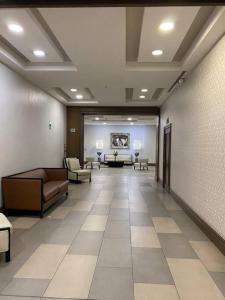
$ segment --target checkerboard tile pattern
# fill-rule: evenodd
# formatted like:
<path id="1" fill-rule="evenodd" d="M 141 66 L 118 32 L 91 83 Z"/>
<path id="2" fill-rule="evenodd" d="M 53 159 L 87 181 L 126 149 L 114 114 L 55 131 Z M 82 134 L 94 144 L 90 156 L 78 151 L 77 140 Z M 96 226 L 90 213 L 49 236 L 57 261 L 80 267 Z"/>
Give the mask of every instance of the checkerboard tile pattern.
<path id="1" fill-rule="evenodd" d="M 15 233 L 12 239 L 12 262 L 7 265 L 0 256 L 0 300 L 69 299 L 128 300 L 224 300 L 225 293 L 223 281 L 225 277 L 225 258 L 166 192 L 154 182 L 154 171 L 144 172 L 135 171 L 130 168 L 116 169 L 103 168 L 99 170 L 93 170 L 93 183 L 69 184 L 69 197 L 56 208 L 51 210 L 43 219 L 31 218 L 12 218 L 15 225 Z"/>

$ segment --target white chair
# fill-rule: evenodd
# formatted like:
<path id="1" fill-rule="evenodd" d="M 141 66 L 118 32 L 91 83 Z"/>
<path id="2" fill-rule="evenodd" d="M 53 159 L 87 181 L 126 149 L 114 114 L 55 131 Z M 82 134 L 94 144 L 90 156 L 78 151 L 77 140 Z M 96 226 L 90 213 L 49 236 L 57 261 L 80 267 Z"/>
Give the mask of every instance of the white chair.
<path id="1" fill-rule="evenodd" d="M 145 170 L 146 168 L 148 171 L 148 159 L 140 159 L 139 161 L 134 163 L 134 170 L 137 168 L 141 170 Z"/>
<path id="2" fill-rule="evenodd" d="M 0 252 L 5 252 L 5 261 L 8 262 L 9 262 L 11 258 L 10 251 L 10 243 L 12 230 L 12 226 L 11 224 L 5 216 L 1 212 L 0 214 Z"/>
<path id="3" fill-rule="evenodd" d="M 82 169 L 81 168 L 79 161 L 79 159 L 75 158 L 65 158 L 64 162 L 66 167 L 68 170 L 68 179 L 71 180 L 76 181 L 80 181 L 84 180 L 89 179 L 89 182 L 91 182 L 91 172 L 90 170 L 86 170 Z"/>
<path id="4" fill-rule="evenodd" d="M 100 170 L 100 162 L 95 160 L 95 158 L 93 157 L 86 157 L 86 170 L 89 166 L 92 170 L 94 167 L 98 167 Z"/>

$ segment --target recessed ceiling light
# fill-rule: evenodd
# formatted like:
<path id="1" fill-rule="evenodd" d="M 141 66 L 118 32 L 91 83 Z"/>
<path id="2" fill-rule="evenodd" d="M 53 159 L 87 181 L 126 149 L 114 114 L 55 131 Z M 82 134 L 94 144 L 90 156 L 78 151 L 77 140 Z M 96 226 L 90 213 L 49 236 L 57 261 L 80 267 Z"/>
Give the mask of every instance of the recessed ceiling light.
<path id="1" fill-rule="evenodd" d="M 12 23 L 14 24 L 10 24 L 9 23 L 8 28 L 11 32 L 18 33 L 22 33 L 24 31 L 22 26 L 18 24 Z"/>
<path id="2" fill-rule="evenodd" d="M 148 89 L 143 88 L 142 90 L 141 88 L 141 92 L 145 92 L 144 93 L 148 92 Z"/>
<path id="3" fill-rule="evenodd" d="M 132 123 L 131 121 L 130 125 L 134 125 L 133 121 Z"/>
<path id="4" fill-rule="evenodd" d="M 73 88 L 71 88 L 70 91 L 73 92 L 77 92 L 77 89 Z"/>
<path id="5" fill-rule="evenodd" d="M 106 125 L 108 123 L 105 122 L 102 124 Z"/>
<path id="6" fill-rule="evenodd" d="M 131 121 L 133 119 L 130 117 L 126 120 Z"/>
<path id="7" fill-rule="evenodd" d="M 157 56 L 159 56 L 163 54 L 163 51 L 158 49 L 159 50 L 154 50 L 152 51 L 152 55 Z"/>
<path id="8" fill-rule="evenodd" d="M 145 97 L 145 95 L 140 95 L 139 97 L 140 99 L 144 99 Z"/>
<path id="9" fill-rule="evenodd" d="M 99 120 L 99 117 L 96 117 L 95 120 Z"/>
<path id="10" fill-rule="evenodd" d="M 35 56 L 40 57 L 44 57 L 46 55 L 44 51 L 42 50 L 34 50 L 33 53 Z"/>
<path id="11" fill-rule="evenodd" d="M 83 99 L 83 95 L 81 94 L 77 94 L 76 97 L 76 99 Z"/>
<path id="12" fill-rule="evenodd" d="M 165 32 L 170 31 L 174 29 L 174 23 L 170 21 L 166 21 L 168 22 L 164 22 L 160 24 L 159 28 L 160 30 Z"/>

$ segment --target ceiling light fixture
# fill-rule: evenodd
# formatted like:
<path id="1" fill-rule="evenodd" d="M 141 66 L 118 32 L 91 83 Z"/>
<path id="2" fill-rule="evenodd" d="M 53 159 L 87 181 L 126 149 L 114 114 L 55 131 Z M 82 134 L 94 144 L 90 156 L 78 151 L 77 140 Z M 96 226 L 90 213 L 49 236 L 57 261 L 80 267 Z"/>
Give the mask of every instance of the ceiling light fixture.
<path id="1" fill-rule="evenodd" d="M 81 94 L 77 94 L 76 97 L 76 99 L 83 99 L 83 95 Z"/>
<path id="2" fill-rule="evenodd" d="M 107 125 L 107 123 L 105 122 L 102 124 Z"/>
<path id="3" fill-rule="evenodd" d="M 44 57 L 46 55 L 44 51 L 42 50 L 34 50 L 33 53 L 35 56 L 40 57 Z"/>
<path id="4" fill-rule="evenodd" d="M 101 118 L 97 117 L 94 119 L 98 121 L 98 120 Z"/>
<path id="5" fill-rule="evenodd" d="M 14 33 L 22 33 L 24 30 L 22 26 L 18 24 L 16 24 L 12 23 L 14 24 L 9 24 L 8 27 L 9 30 Z"/>
<path id="6" fill-rule="evenodd" d="M 159 49 L 155 50 L 153 50 L 152 53 L 152 55 L 157 56 L 159 56 L 163 54 L 163 51 Z"/>
<path id="7" fill-rule="evenodd" d="M 126 120 L 131 121 L 132 121 L 132 118 L 130 117 Z"/>
<path id="8" fill-rule="evenodd" d="M 145 95 L 140 95 L 139 97 L 140 99 L 144 99 L 145 97 Z"/>
<path id="9" fill-rule="evenodd" d="M 73 88 L 71 88 L 70 91 L 73 92 L 77 92 L 77 89 Z"/>
<path id="10" fill-rule="evenodd" d="M 142 91 L 140 92 L 144 92 L 144 93 L 148 92 L 148 89 L 144 88 L 140 90 Z"/>
<path id="11" fill-rule="evenodd" d="M 159 27 L 160 30 L 166 32 L 170 31 L 174 29 L 174 22 L 168 21 L 166 22 L 162 22 Z"/>

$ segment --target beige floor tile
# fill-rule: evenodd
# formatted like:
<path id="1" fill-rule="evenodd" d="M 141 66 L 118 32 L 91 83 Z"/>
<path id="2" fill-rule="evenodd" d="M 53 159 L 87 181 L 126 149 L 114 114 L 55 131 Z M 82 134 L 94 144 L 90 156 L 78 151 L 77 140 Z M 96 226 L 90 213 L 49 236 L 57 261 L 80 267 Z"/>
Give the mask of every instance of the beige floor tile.
<path id="1" fill-rule="evenodd" d="M 223 254 L 214 246 L 212 242 L 208 241 L 190 241 L 191 244 L 193 248 L 203 263 L 209 271 L 216 272 L 225 272 L 225 258 Z"/>
<path id="2" fill-rule="evenodd" d="M 64 259 L 51 282 L 44 295 L 44 297 L 67 298 L 87 299 L 89 292 L 96 265 L 97 260 L 97 256 L 81 255 L 66 255 L 65 259 Z"/>
<path id="3" fill-rule="evenodd" d="M 64 219 L 67 215 L 72 209 L 72 207 L 68 207 L 60 206 L 58 207 L 48 215 L 48 218 L 57 219 Z"/>
<path id="4" fill-rule="evenodd" d="M 223 296 L 212 279 L 200 260 L 196 259 L 182 259 L 168 258 L 167 260 L 181 300 L 224 300 Z"/>
<path id="5" fill-rule="evenodd" d="M 30 228 L 40 220 L 39 218 L 22 217 L 17 218 L 14 222 L 13 220 L 12 224 L 13 228 L 18 229 L 28 229 Z"/>
<path id="6" fill-rule="evenodd" d="M 69 246 L 65 245 L 49 244 L 41 244 L 15 275 L 14 277 L 19 278 L 43 279 L 51 279 L 53 276 L 58 266 L 62 260 L 68 250 Z"/>
<path id="7" fill-rule="evenodd" d="M 111 205 L 112 208 L 126 208 L 130 207 L 128 205 L 128 201 L 122 200 L 114 200 Z"/>
<path id="8" fill-rule="evenodd" d="M 154 228 L 155 227 L 145 226 L 131 226 L 131 241 L 132 247 L 142 247 L 157 248 L 161 248 L 159 240 Z"/>
<path id="9" fill-rule="evenodd" d="M 100 204 L 104 205 L 108 205 L 111 204 L 112 200 L 111 198 L 103 197 L 98 197 L 96 201 L 96 204 L 100 205 Z"/>
<path id="10" fill-rule="evenodd" d="M 134 283 L 134 290 L 135 300 L 178 300 L 180 299 L 177 293 L 177 291 L 174 285 L 151 284 L 138 283 Z"/>
<path id="11" fill-rule="evenodd" d="M 78 201 L 73 208 L 74 211 L 90 211 L 94 203 L 90 201 Z"/>
<path id="12" fill-rule="evenodd" d="M 95 215 L 88 215 L 82 227 L 81 228 L 82 231 L 104 231 L 105 229 L 108 217 L 109 216 Z"/>
<path id="13" fill-rule="evenodd" d="M 152 218 L 155 229 L 157 233 L 181 233 L 181 231 L 173 219 L 168 217 L 154 217 Z"/>

